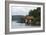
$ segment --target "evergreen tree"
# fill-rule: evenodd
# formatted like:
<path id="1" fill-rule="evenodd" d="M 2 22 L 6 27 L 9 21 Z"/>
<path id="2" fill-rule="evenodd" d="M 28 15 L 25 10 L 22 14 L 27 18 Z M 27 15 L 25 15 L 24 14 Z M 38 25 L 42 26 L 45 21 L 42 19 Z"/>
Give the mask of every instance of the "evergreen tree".
<path id="1" fill-rule="evenodd" d="M 32 24 L 34 24 L 35 25 L 38 20 L 40 22 L 40 14 L 41 8 L 39 6 L 37 9 L 31 10 L 29 12 L 29 16 L 33 16 L 34 18 L 32 22 Z M 38 24 L 40 25 L 40 23 Z"/>

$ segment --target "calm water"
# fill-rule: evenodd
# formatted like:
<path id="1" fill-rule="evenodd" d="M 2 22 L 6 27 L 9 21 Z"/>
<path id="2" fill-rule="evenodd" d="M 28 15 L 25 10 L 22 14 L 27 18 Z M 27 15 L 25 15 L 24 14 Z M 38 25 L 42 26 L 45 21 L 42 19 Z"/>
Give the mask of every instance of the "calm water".
<path id="1" fill-rule="evenodd" d="M 12 28 L 23 28 L 32 27 L 30 26 L 25 25 L 25 23 L 15 23 L 18 21 L 12 21 Z"/>
<path id="2" fill-rule="evenodd" d="M 18 21 L 12 21 L 12 25 L 11 23 L 13 29 L 18 28 L 34 28 L 38 26 L 30 26 L 32 25 L 28 26 L 24 23 L 15 23 Z"/>
<path id="3" fill-rule="evenodd" d="M 20 18 L 24 17 L 21 15 L 14 15 L 16 16 L 12 16 L 12 28 L 21 28 L 32 27 L 30 26 L 32 25 L 28 26 L 23 22 L 24 20 Z M 22 22 L 22 23 L 21 24 L 21 22 Z"/>

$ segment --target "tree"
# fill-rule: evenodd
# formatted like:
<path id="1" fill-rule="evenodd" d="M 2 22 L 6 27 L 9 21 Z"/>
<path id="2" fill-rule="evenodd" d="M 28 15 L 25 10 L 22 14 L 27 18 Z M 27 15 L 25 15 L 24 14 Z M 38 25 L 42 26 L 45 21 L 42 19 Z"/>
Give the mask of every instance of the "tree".
<path id="1" fill-rule="evenodd" d="M 39 6 L 37 9 L 31 10 L 29 12 L 29 16 L 33 16 L 34 18 L 32 22 L 32 24 L 36 25 L 37 20 L 39 23 L 40 21 L 40 14 L 41 8 Z M 40 23 L 39 24 L 40 26 Z"/>

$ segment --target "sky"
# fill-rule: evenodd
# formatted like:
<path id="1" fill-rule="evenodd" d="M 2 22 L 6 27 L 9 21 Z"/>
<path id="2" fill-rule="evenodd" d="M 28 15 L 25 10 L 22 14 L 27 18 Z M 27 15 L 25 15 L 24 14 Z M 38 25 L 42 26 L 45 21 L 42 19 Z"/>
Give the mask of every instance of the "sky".
<path id="1" fill-rule="evenodd" d="M 19 6 L 15 7 L 17 6 L 12 6 L 11 9 L 11 14 L 14 15 L 24 15 L 24 16 L 28 15 L 30 10 L 32 10 L 36 9 L 36 7 L 26 6 Z"/>

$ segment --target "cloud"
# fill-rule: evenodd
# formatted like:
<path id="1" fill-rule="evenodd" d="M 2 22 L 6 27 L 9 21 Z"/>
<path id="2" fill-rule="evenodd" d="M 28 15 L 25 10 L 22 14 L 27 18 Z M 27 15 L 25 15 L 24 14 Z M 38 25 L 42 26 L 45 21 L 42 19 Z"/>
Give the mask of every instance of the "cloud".
<path id="1" fill-rule="evenodd" d="M 28 15 L 29 11 L 37 8 L 35 7 L 17 7 L 13 6 L 11 9 L 12 16 L 13 15 L 25 15 L 23 16 Z"/>

